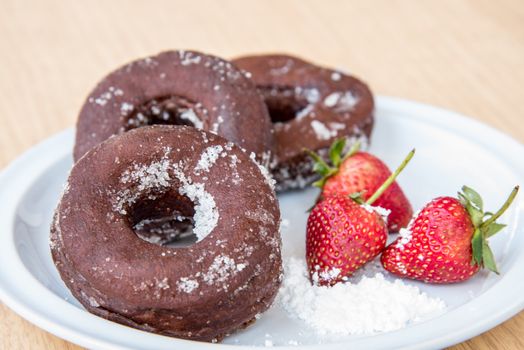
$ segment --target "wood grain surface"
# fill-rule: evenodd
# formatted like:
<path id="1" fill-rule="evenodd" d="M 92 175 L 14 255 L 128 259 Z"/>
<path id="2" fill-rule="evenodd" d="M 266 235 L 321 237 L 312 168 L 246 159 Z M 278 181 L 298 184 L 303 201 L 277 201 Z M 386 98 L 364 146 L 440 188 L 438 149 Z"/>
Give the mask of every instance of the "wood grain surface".
<path id="1" fill-rule="evenodd" d="M 116 67 L 132 59 L 172 48 L 195 49 L 226 57 L 255 52 L 289 52 L 329 66 L 344 68 L 366 80 L 377 94 L 405 97 L 458 111 L 498 128 L 524 142 L 524 2 L 520 0 L 488 1 L 423 0 L 319 1 L 306 0 L 236 1 L 59 1 L 0 0 L 0 168 L 5 166 L 22 152 L 58 131 L 73 125 L 82 102 L 97 80 Z M 75 349 L 79 348 L 34 327 L 0 303 L 0 349 Z M 452 349 L 524 349 L 524 312 L 492 330 Z"/>

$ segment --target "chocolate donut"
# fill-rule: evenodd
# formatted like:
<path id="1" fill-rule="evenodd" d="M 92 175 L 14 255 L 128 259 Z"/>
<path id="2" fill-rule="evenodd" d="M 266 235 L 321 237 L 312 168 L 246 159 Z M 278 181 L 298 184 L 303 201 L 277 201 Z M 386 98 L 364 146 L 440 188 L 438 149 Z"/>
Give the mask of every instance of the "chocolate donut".
<path id="1" fill-rule="evenodd" d="M 277 183 L 277 190 L 282 190 L 305 187 L 318 177 L 313 170 L 313 164 L 303 149 L 309 149 L 326 156 L 330 145 L 337 139 L 343 137 L 348 138 L 348 148 L 358 138 L 364 143 L 368 140 L 373 126 L 373 115 L 374 103 L 372 93 L 364 83 L 357 79 L 341 72 L 317 66 L 295 57 L 284 55 L 263 55 L 238 58 L 232 61 L 238 67 L 250 73 L 269 110 L 274 129 L 277 146 L 273 175 Z"/>
<path id="2" fill-rule="evenodd" d="M 63 280 L 73 294 L 91 313 L 116 322 L 143 330 L 175 337 L 206 341 L 216 341 L 253 321 L 272 304 L 282 277 L 279 225 L 280 217 L 278 203 L 267 170 L 236 145 L 219 136 L 192 127 L 156 125 L 136 129 L 111 138 L 93 148 L 74 165 L 55 214 L 51 230 L 51 253 Z M 135 226 L 145 220 L 161 218 L 169 214 L 191 219 L 193 233 L 198 242 L 184 247 L 169 247 L 146 242 L 137 236 Z"/>
<path id="3" fill-rule="evenodd" d="M 271 122 L 266 108 L 253 83 L 239 70 L 230 63 L 217 57 L 191 51 L 168 51 L 161 54 L 132 62 L 114 71 L 104 78 L 89 95 L 82 108 L 78 119 L 74 157 L 76 161 L 94 146 L 113 135 L 146 125 L 163 124 L 188 125 L 215 133 L 256 154 L 260 160 L 266 161 L 273 146 L 272 130 Z"/>

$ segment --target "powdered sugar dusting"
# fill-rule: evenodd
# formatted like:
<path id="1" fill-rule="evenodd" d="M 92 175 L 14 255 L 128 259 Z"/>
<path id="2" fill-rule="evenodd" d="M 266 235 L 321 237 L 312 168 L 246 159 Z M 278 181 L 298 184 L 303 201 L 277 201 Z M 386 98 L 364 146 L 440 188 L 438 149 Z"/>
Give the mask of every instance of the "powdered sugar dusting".
<path id="1" fill-rule="evenodd" d="M 412 226 L 414 225 L 415 219 L 419 216 L 420 212 L 420 209 L 413 214 L 411 221 L 408 224 L 406 228 L 402 228 L 399 230 L 399 234 L 395 247 L 401 249 L 399 250 L 404 250 L 404 246 L 410 242 L 411 242 L 412 238 Z"/>
<path id="2" fill-rule="evenodd" d="M 182 119 L 187 120 L 192 123 L 194 127 L 198 129 L 202 129 L 203 127 L 203 123 L 198 117 L 195 113 L 193 109 L 188 109 L 181 112 L 180 117 Z"/>
<path id="3" fill-rule="evenodd" d="M 219 215 L 218 210 L 213 196 L 205 190 L 205 185 L 201 183 L 193 183 L 190 177 L 186 177 L 179 164 L 172 164 L 168 158 L 171 148 L 165 148 L 165 154 L 160 160 L 147 164 L 136 164 L 130 169 L 123 172 L 120 178 L 120 182 L 124 184 L 133 184 L 133 187 L 124 189 L 116 193 L 113 208 L 117 212 L 123 215 L 127 214 L 127 208 L 133 204 L 144 195 L 148 195 L 148 199 L 155 199 L 158 193 L 164 192 L 172 183 L 172 179 L 169 171 L 171 171 L 180 182 L 179 193 L 188 197 L 195 205 L 194 209 L 195 213 L 193 217 L 194 223 L 193 233 L 197 236 L 197 242 L 203 239 L 217 226 Z M 215 157 L 210 155 L 201 160 L 201 169 L 208 169 L 216 159 L 212 160 Z M 218 146 L 221 152 L 223 146 Z"/>
<path id="4" fill-rule="evenodd" d="M 341 78 L 341 74 L 338 72 L 332 72 L 331 75 L 331 80 L 335 81 L 339 81 Z"/>
<path id="5" fill-rule="evenodd" d="M 213 122 L 210 132 L 216 134 L 217 134 L 220 127 L 220 126 L 224 121 L 223 117 L 219 115 L 217 118 L 217 120 L 214 124 Z"/>
<path id="6" fill-rule="evenodd" d="M 241 162 L 235 154 L 231 154 L 230 157 L 230 161 L 229 165 L 231 169 L 232 173 L 231 174 L 231 179 L 233 183 L 233 184 L 238 185 L 243 181 L 238 172 L 238 168 L 237 165 L 241 163 Z"/>
<path id="7" fill-rule="evenodd" d="M 387 224 L 387 222 L 388 218 L 391 213 L 391 210 L 378 206 L 373 206 L 374 209 L 376 213 L 380 215 Z"/>
<path id="8" fill-rule="evenodd" d="M 248 210 L 244 213 L 245 217 L 246 217 L 252 220 L 257 221 L 265 225 L 272 225 L 275 223 L 275 219 L 273 215 L 271 213 L 261 206 L 257 206 L 257 210 L 253 211 Z"/>
<path id="9" fill-rule="evenodd" d="M 326 127 L 326 125 L 321 122 L 317 120 L 313 120 L 311 123 L 311 127 L 312 127 L 316 135 L 319 140 L 328 140 L 333 137 L 336 136 L 337 133 L 333 131 Z"/>
<path id="10" fill-rule="evenodd" d="M 176 177 L 180 180 L 181 184 L 179 188 L 179 193 L 188 197 L 195 204 L 194 208 L 195 212 L 193 217 L 194 223 L 193 233 L 197 236 L 197 241 L 200 241 L 210 234 L 216 226 L 218 221 L 219 215 L 213 196 L 205 190 L 204 184 L 200 183 L 192 183 L 191 178 L 186 177 L 186 176 L 178 166 L 174 166 L 174 172 Z"/>
<path id="11" fill-rule="evenodd" d="M 314 109 L 314 105 L 312 104 L 308 104 L 306 107 L 298 111 L 295 116 L 296 119 L 301 119 L 310 114 Z"/>
<path id="12" fill-rule="evenodd" d="M 400 280 L 389 281 L 379 272 L 373 277 L 364 277 L 357 283 L 339 283 L 331 287 L 317 286 L 312 286 L 307 275 L 306 264 L 303 259 L 291 258 L 285 261 L 285 273 L 282 287 L 279 293 L 278 300 L 292 316 L 302 320 L 320 334 L 332 333 L 345 334 L 369 334 L 397 330 L 437 315 L 445 309 L 445 305 L 442 300 L 430 297 L 423 293 L 416 287 L 405 284 Z"/>
<path id="13" fill-rule="evenodd" d="M 331 108 L 337 112 L 345 112 L 353 110 L 353 109 L 359 100 L 350 90 L 345 92 L 334 92 L 329 95 L 325 97 L 323 102 L 325 106 Z"/>
<path id="14" fill-rule="evenodd" d="M 291 59 L 287 59 L 284 65 L 279 67 L 271 68 L 269 72 L 272 75 L 278 76 L 279 75 L 284 75 L 288 73 L 290 71 L 294 64 L 294 61 Z"/>
<path id="15" fill-rule="evenodd" d="M 346 124 L 334 122 L 330 122 L 332 123 L 329 123 L 330 128 L 335 131 L 344 130 L 346 128 Z"/>
<path id="16" fill-rule="evenodd" d="M 189 294 L 190 293 L 194 290 L 199 287 L 199 283 L 197 280 L 191 279 L 187 277 L 181 277 L 177 283 L 177 288 L 178 290 Z"/>
<path id="17" fill-rule="evenodd" d="M 412 233 L 409 229 L 403 228 L 402 227 L 399 231 L 399 235 L 398 240 L 395 246 L 395 247 L 401 249 L 399 250 L 404 250 L 404 246 L 411 241 L 412 237 Z"/>
<path id="18" fill-rule="evenodd" d="M 126 183 L 133 181 L 138 181 L 138 190 L 140 191 L 155 187 L 168 187 L 170 178 L 168 171 L 170 163 L 165 157 L 162 160 L 145 165 L 135 165 L 132 171 L 126 170 L 122 175 L 119 182 Z"/>
<path id="19" fill-rule="evenodd" d="M 193 64 L 197 64 L 200 63 L 201 59 L 202 59 L 201 56 L 196 54 L 192 52 L 186 52 L 180 49 L 179 54 L 181 62 L 181 65 L 185 66 Z"/>
<path id="20" fill-rule="evenodd" d="M 219 157 L 221 152 L 223 151 L 223 147 L 220 145 L 214 145 L 216 146 L 211 146 L 205 149 L 200 158 L 194 170 L 195 174 L 201 171 L 208 171 L 214 164 Z"/>
<path id="21" fill-rule="evenodd" d="M 308 88 L 303 90 L 303 94 L 309 104 L 313 104 L 318 102 L 320 98 L 320 94 L 318 90 L 314 88 Z"/>
<path id="22" fill-rule="evenodd" d="M 313 104 L 317 103 L 320 99 L 320 93 L 318 89 L 314 88 L 306 88 L 298 86 L 293 89 L 282 91 L 275 89 L 271 89 L 268 93 L 272 96 L 276 96 L 282 94 L 285 96 L 290 96 L 294 95 L 297 99 L 304 100 L 309 104 Z"/>
<path id="23" fill-rule="evenodd" d="M 262 165 L 256 160 L 256 156 L 254 152 L 251 152 L 250 157 L 250 158 L 258 167 L 262 175 L 264 176 L 266 184 L 274 191 L 275 189 L 275 185 L 276 181 L 275 181 L 270 173 L 267 168 Z"/>
<path id="24" fill-rule="evenodd" d="M 371 213 L 375 212 L 376 213 L 381 216 L 385 223 L 386 222 L 387 223 L 388 218 L 391 212 L 391 210 L 378 206 L 373 206 L 365 203 L 361 205 L 365 210 Z"/>
<path id="25" fill-rule="evenodd" d="M 122 115 L 124 116 L 129 115 L 127 114 L 131 112 L 134 110 L 134 106 L 131 104 L 127 102 L 122 102 L 120 110 Z"/>
<path id="26" fill-rule="evenodd" d="M 227 279 L 241 271 L 247 266 L 243 263 L 237 264 L 234 259 L 224 254 L 216 256 L 212 263 L 202 277 L 204 282 L 209 285 L 220 285 L 226 290 L 228 286 L 227 283 Z"/>
<path id="27" fill-rule="evenodd" d="M 168 171 L 170 166 L 170 162 L 167 157 L 171 150 L 166 147 L 164 157 L 158 161 L 147 164 L 136 164 L 130 169 L 123 172 L 120 178 L 120 182 L 124 184 L 132 183 L 137 185 L 132 191 L 128 189 L 123 190 L 117 193 L 115 202 L 113 206 L 114 210 L 123 215 L 127 214 L 126 207 L 135 203 L 137 199 L 144 194 L 154 189 L 161 190 L 167 188 L 170 184 L 171 179 Z"/>
<path id="28" fill-rule="evenodd" d="M 345 129 L 346 125 L 342 123 L 333 122 L 329 123 L 329 127 L 325 124 L 317 120 L 313 120 L 311 123 L 311 126 L 319 140 L 328 140 L 337 136 L 339 131 Z"/>
<path id="29" fill-rule="evenodd" d="M 89 98 L 89 102 L 97 104 L 101 106 L 105 106 L 114 96 L 121 96 L 124 94 L 122 90 L 118 88 L 112 87 L 111 85 L 106 92 L 104 92 L 97 97 L 91 97 Z"/>

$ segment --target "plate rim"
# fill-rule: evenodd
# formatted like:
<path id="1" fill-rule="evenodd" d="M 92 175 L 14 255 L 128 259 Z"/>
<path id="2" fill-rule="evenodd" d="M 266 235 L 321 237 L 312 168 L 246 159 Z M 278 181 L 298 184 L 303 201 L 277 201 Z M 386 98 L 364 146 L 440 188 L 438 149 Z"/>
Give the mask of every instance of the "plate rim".
<path id="1" fill-rule="evenodd" d="M 377 96 L 377 109 L 390 110 L 407 114 L 412 118 L 417 111 L 421 112 L 419 118 L 457 132 L 461 124 L 466 123 L 474 129 L 487 132 L 524 151 L 524 146 L 511 136 L 504 133 L 492 126 L 450 110 L 402 98 Z M 80 345 L 94 348 L 115 349 L 127 349 L 129 348 L 91 336 L 85 332 L 63 324 L 29 307 L 29 302 L 18 299 L 0 279 L 0 300 L 12 310 L 30 322 L 51 333 Z M 438 337 L 404 347 L 410 349 L 421 349 L 443 347 L 463 341 L 486 331 L 503 322 L 521 311 L 524 307 L 524 293 L 515 293 L 520 297 L 503 304 L 507 307 L 502 307 L 491 313 L 489 318 L 468 324 L 461 328 Z M 32 147 L 14 160 L 7 167 L 0 171 L 0 185 L 19 167 L 23 167 L 33 157 L 46 148 L 53 148 L 54 144 L 70 139 L 73 127 L 52 136 Z M 166 338 L 171 346 L 182 345 L 187 349 L 203 347 L 204 343 L 167 337 L 132 329 L 139 336 L 152 336 L 156 339 Z M 63 147 L 59 153 L 51 156 L 42 157 L 31 166 L 45 171 L 46 167 L 60 159 L 71 152 L 70 148 Z M 332 344 L 314 345 L 296 347 L 281 347 L 293 349 L 304 347 L 311 348 L 344 348 L 349 342 Z M 213 344 L 213 349 L 233 349 L 253 348 L 248 346 L 223 344 Z M 485 298 L 484 294 L 492 294 L 494 288 L 502 283 L 507 283 L 507 273 L 497 283 L 477 298 Z M 47 290 L 27 269 L 24 264 L 20 261 L 22 267 L 35 283 Z M 65 302 L 57 296 L 53 294 L 56 299 L 80 312 L 96 317 Z M 425 114 L 439 114 L 447 116 L 439 120 L 423 116 Z M 8 222 L 11 218 L 0 210 L 0 222 Z M 362 342 L 369 341 L 369 336 L 350 342 L 357 345 Z M 127 331 L 130 328 L 111 322 L 111 325 Z M 524 174 L 524 166 L 516 164 L 514 168 L 519 168 L 518 174 Z M 457 123 L 445 123 L 444 119 L 455 118 Z M 497 144 L 489 150 L 495 150 L 499 153 L 504 150 L 499 148 Z M 0 232 L 0 238 L 10 237 L 8 233 Z M 399 331 L 384 333 L 377 336 L 393 335 Z M 24 191 L 14 195 L 21 198 L 26 188 L 20 188 Z M 2 203 L 8 201 L 0 201 L 0 209 L 9 205 Z M 31 177 L 36 178 L 41 172 L 34 172 Z M 3 268 L 4 264 L 0 264 L 0 278 Z M 524 284 L 521 284 L 519 291 L 524 291 Z M 0 196 L 7 191 L 0 189 Z M 409 327 L 412 329 L 425 323 Z M 0 246 L 0 252 L 7 248 Z M 508 273 L 516 266 L 516 261 Z M 0 253 L 0 261 L 4 258 Z M 12 210 L 17 209 L 14 204 Z M 520 261 L 524 263 L 524 256 Z"/>

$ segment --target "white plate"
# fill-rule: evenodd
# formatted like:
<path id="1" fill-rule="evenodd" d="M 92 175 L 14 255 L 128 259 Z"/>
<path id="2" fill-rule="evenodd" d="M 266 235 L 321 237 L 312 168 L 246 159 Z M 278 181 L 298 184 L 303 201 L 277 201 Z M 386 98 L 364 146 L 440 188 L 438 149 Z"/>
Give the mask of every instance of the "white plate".
<path id="1" fill-rule="evenodd" d="M 369 336 L 318 337 L 299 321 L 291 319 L 277 304 L 251 327 L 228 338 L 221 344 L 209 344 L 180 340 L 151 334 L 116 324 L 90 314 L 83 309 L 63 284 L 52 262 L 48 246 L 48 232 L 52 214 L 72 162 L 70 155 L 73 143 L 73 131 L 67 130 L 38 145 L 12 163 L 0 176 L 0 298 L 11 308 L 31 322 L 58 336 L 83 346 L 100 349 L 166 349 L 183 348 L 238 349 L 254 345 L 263 345 L 267 338 L 276 346 L 285 345 L 291 340 L 297 340 L 300 344 L 333 349 L 391 349 L 395 348 L 418 349 L 441 348 L 470 338 L 493 327 L 522 310 L 524 303 L 524 233 L 524 197 L 520 195 L 503 220 L 510 225 L 491 240 L 497 259 L 502 275 L 481 273 L 466 283 L 449 286 L 430 286 L 412 282 L 430 295 L 442 298 L 448 305 L 448 312 L 438 317 L 397 331 Z M 378 98 L 376 124 L 371 151 L 394 167 L 412 147 L 417 147 L 417 154 L 399 180 L 416 209 L 437 195 L 454 194 L 465 183 L 481 192 L 489 209 L 497 209 L 515 184 L 524 185 L 524 147 L 513 139 L 491 128 L 452 112 L 400 99 Z M 285 194 L 280 197 L 283 218 L 290 221 L 289 227 L 283 230 L 284 256 L 304 255 L 305 209 L 313 202 L 314 190 Z"/>

